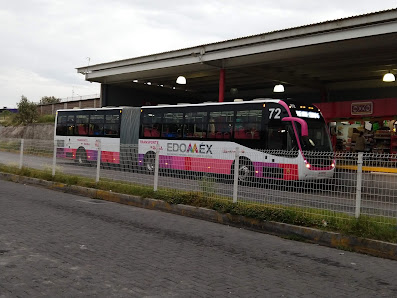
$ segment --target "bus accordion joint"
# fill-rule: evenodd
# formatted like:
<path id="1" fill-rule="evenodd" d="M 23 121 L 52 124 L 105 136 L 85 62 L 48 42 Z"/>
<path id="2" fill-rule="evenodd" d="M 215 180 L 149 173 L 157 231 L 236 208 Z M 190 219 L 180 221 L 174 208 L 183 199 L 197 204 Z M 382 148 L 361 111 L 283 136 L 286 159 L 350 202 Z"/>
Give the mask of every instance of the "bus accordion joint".
<path id="1" fill-rule="evenodd" d="M 283 121 L 291 121 L 298 122 L 301 126 L 301 134 L 303 137 L 308 136 L 308 126 L 306 121 L 300 118 L 294 117 L 286 117 L 281 120 Z"/>

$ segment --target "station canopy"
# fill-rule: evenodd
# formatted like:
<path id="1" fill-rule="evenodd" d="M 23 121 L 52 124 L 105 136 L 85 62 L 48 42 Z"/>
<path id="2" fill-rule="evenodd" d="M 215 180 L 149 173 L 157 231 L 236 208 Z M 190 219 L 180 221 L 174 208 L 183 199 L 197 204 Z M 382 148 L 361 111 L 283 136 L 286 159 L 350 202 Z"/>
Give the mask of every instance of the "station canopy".
<path id="1" fill-rule="evenodd" d="M 130 94 L 133 89 L 140 96 L 145 93 L 157 96 L 164 101 L 175 93 L 186 99 L 207 100 L 218 101 L 221 68 L 225 70 L 224 83 L 225 102 L 236 98 L 251 99 L 256 97 L 291 98 L 305 98 L 315 101 L 338 101 L 397 97 L 397 82 L 386 83 L 382 81 L 383 75 L 390 72 L 397 76 L 397 9 L 383 11 L 266 33 L 162 53 L 123 60 L 81 67 L 76 70 L 84 75 L 87 81 L 102 83 L 102 95 L 107 97 L 106 104 L 112 105 L 112 97 L 119 97 L 118 103 L 129 105 L 128 100 L 120 100 L 123 93 Z M 282 83 L 286 89 L 284 93 L 273 93 L 273 86 Z M 176 78 L 181 75 L 186 77 L 187 85 L 176 85 Z"/>

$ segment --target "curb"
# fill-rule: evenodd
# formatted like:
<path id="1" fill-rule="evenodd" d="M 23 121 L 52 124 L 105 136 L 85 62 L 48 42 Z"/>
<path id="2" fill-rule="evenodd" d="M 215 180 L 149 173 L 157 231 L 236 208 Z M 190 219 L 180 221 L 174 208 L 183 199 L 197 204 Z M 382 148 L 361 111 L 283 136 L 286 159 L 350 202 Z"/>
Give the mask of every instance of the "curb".
<path id="1" fill-rule="evenodd" d="M 147 209 L 158 210 L 175 214 L 247 229 L 268 234 L 285 237 L 291 239 L 302 240 L 313 243 L 334 248 L 342 249 L 389 259 L 397 260 L 397 244 L 345 235 L 339 233 L 298 226 L 282 223 L 258 220 L 238 215 L 224 214 L 209 209 L 179 204 L 172 204 L 159 200 L 148 198 L 144 198 L 136 196 L 89 188 L 26 177 L 0 172 L 0 179 L 26 184 L 39 186 L 54 190 L 83 196 Z"/>

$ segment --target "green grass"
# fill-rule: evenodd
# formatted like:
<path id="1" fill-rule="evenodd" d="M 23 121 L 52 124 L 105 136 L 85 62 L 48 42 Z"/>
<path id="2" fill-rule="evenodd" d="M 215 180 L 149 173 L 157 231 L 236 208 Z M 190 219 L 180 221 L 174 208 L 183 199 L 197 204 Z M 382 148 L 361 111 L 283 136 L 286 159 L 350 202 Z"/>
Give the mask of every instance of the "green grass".
<path id="1" fill-rule="evenodd" d="M 0 124 L 6 126 L 13 126 L 18 125 L 20 124 L 15 121 L 15 115 L 17 114 L 11 114 L 5 117 L 1 116 L 0 117 Z M 42 115 L 38 117 L 33 123 L 55 123 L 55 116 L 53 115 Z"/>
<path id="2" fill-rule="evenodd" d="M 43 116 L 39 116 L 37 120 L 37 123 L 55 123 L 55 116 L 53 115 L 41 115 Z"/>
<path id="3" fill-rule="evenodd" d="M 244 203 L 243 202 L 233 203 L 231 197 L 224 197 L 214 194 L 214 181 L 205 177 L 200 183 L 201 192 L 190 192 L 161 188 L 155 193 L 152 187 L 118 181 L 103 179 L 96 183 L 94 179 L 58 173 L 53 177 L 51 173 L 51 169 L 41 170 L 26 168 L 19 169 L 14 166 L 8 166 L 0 164 L 0 171 L 28 177 L 63 183 L 69 185 L 74 185 L 105 190 L 110 190 L 114 192 L 139 196 L 145 198 L 152 198 L 162 200 L 172 204 L 182 204 L 211 209 L 223 213 L 229 213 L 235 215 L 240 215 L 255 219 L 266 221 L 273 221 L 307 227 L 311 227 L 329 231 L 333 231 L 348 235 L 385 241 L 393 243 L 397 243 L 397 219 L 383 217 L 379 217 L 362 216 L 358 219 L 343 213 L 334 212 L 321 209 L 310 208 L 288 207 L 279 205 Z"/>

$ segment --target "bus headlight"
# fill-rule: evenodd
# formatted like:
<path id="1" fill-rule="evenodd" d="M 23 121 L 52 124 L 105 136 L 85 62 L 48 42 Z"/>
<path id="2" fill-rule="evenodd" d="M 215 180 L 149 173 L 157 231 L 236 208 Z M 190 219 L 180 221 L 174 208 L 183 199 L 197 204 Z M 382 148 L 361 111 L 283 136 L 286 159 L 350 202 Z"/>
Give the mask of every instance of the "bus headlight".
<path id="1" fill-rule="evenodd" d="M 309 162 L 305 159 L 304 158 L 305 165 L 307 169 L 310 169 L 311 167 L 310 163 L 307 163 Z"/>

